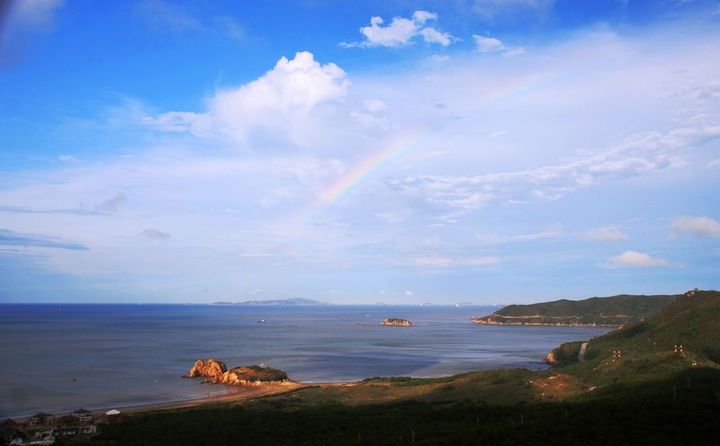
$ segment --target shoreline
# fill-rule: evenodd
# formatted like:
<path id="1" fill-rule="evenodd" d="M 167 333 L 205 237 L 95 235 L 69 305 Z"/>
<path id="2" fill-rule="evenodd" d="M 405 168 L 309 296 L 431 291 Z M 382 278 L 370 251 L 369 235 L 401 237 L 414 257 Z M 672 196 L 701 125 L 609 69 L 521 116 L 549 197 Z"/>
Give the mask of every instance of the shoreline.
<path id="1" fill-rule="evenodd" d="M 220 385 L 228 387 L 228 393 L 201 397 L 162 402 L 153 402 L 127 405 L 109 406 L 102 409 L 90 409 L 91 413 L 96 420 L 102 419 L 108 410 L 117 409 L 124 415 L 132 415 L 147 412 L 182 409 L 217 403 L 241 403 L 255 398 L 279 395 L 310 387 L 321 387 L 354 385 L 356 381 L 325 383 L 306 383 L 289 381 L 289 382 L 247 386 Z M 5 416 L 5 417 L 21 423 L 27 422 L 33 415 L 23 415 L 19 416 Z M 72 412 L 68 410 L 50 411 L 55 417 L 68 415 Z"/>
<path id="2" fill-rule="evenodd" d="M 477 319 L 473 319 L 472 323 L 479 325 L 508 326 L 532 326 L 555 327 L 567 327 L 590 328 L 621 328 L 624 324 L 591 324 L 569 323 L 553 323 L 531 322 L 509 322 L 487 321 Z"/>

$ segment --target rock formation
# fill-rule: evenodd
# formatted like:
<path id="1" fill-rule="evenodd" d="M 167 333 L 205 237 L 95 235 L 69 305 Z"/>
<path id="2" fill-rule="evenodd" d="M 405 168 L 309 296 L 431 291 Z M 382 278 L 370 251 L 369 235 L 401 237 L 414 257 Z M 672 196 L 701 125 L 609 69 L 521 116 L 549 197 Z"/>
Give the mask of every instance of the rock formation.
<path id="1" fill-rule="evenodd" d="M 558 364 L 555 351 L 552 351 L 548 353 L 546 357 L 546 363 L 552 366 L 554 366 Z"/>
<path id="2" fill-rule="evenodd" d="M 244 367 L 236 367 L 229 370 L 223 362 L 213 359 L 197 360 L 186 376 L 190 378 L 198 377 L 202 377 L 206 378 L 207 382 L 214 384 L 243 385 L 258 385 L 268 383 L 288 382 L 288 376 L 284 371 L 260 365 L 255 365 Z"/>
<path id="3" fill-rule="evenodd" d="M 196 361 L 192 368 L 188 371 L 187 377 L 191 378 L 198 377 L 204 377 L 211 381 L 218 380 L 227 370 L 226 365 L 221 361 L 210 358 L 210 359 Z"/>
<path id="4" fill-rule="evenodd" d="M 416 325 L 408 320 L 396 318 L 387 318 L 385 319 L 384 319 L 381 325 L 385 326 L 406 327 L 412 327 Z"/>

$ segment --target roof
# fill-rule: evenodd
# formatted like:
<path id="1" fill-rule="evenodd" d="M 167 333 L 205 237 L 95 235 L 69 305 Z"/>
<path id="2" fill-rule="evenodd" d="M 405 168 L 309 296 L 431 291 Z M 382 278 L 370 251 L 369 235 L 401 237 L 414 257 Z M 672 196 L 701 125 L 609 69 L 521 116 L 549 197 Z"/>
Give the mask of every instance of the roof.
<path id="1" fill-rule="evenodd" d="M 118 415 L 122 412 L 116 409 L 112 409 L 108 411 L 107 410 L 106 415 Z"/>
<path id="2" fill-rule="evenodd" d="M 52 414 L 40 412 L 32 416 L 31 418 L 43 418 L 50 417 L 54 416 Z"/>

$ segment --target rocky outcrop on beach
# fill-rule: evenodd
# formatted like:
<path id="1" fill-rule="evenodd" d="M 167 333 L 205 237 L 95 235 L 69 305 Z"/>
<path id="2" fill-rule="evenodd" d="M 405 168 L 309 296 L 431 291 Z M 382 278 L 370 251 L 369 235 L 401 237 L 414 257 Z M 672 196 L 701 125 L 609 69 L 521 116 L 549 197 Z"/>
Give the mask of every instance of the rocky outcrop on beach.
<path id="1" fill-rule="evenodd" d="M 287 373 L 281 370 L 272 368 L 262 365 L 254 365 L 243 367 L 236 367 L 228 370 L 223 362 L 213 359 L 197 360 L 186 376 L 190 378 L 199 377 L 205 377 L 207 382 L 214 384 L 223 384 L 240 386 L 249 385 L 259 385 L 269 383 L 280 383 L 289 381 Z"/>
<path id="2" fill-rule="evenodd" d="M 555 351 L 551 351 L 547 354 L 546 359 L 546 363 L 552 366 L 558 365 L 558 362 Z"/>
<path id="3" fill-rule="evenodd" d="M 381 325 L 385 326 L 404 327 L 412 327 L 416 325 L 410 321 L 405 319 L 395 318 L 387 318 L 385 319 L 384 319 Z"/>
<path id="4" fill-rule="evenodd" d="M 227 370 L 226 365 L 221 361 L 210 358 L 211 359 L 200 360 L 196 361 L 192 368 L 188 372 L 186 376 L 190 378 L 199 377 L 204 377 L 210 380 L 218 380 Z"/>

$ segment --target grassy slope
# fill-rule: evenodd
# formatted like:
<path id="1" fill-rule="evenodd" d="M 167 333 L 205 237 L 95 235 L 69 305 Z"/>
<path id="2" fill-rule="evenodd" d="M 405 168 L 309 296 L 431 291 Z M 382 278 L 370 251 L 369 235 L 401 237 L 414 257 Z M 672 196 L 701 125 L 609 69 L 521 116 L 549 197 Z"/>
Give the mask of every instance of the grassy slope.
<path id="1" fill-rule="evenodd" d="M 398 378 L 373 378 L 353 386 L 313 387 L 280 396 L 259 399 L 244 405 L 219 405 L 187 410 L 142 415 L 120 425 L 108 426 L 103 435 L 90 444 L 122 445 L 178 444 L 328 445 L 363 444 L 382 445 L 411 444 L 412 432 L 416 434 L 416 444 L 556 444 L 560 445 L 641 444 L 715 444 L 720 433 L 720 368 L 716 354 L 720 341 L 720 293 L 702 291 L 691 298 L 680 298 L 662 311 L 645 321 L 591 340 L 587 360 L 540 372 L 514 369 L 467 373 L 453 377 L 430 379 Z M 672 352 L 672 346 L 680 342 L 685 348 L 685 356 Z M 612 362 L 612 350 L 623 351 L 623 359 Z"/>
<path id="2" fill-rule="evenodd" d="M 639 382 L 655 379 L 665 379 L 692 366 L 694 360 L 698 367 L 718 368 L 720 345 L 720 293 L 712 291 L 697 292 L 693 297 L 680 297 L 656 314 L 642 321 L 593 339 L 589 343 L 586 354 L 587 361 L 573 361 L 558 370 L 598 386 L 621 382 Z M 613 361 L 612 358 L 614 349 L 622 352 L 622 359 Z M 683 345 L 684 353 L 680 354 L 673 351 L 674 345 Z M 570 343 L 570 348 L 577 348 L 578 343 Z M 568 344 L 560 347 L 568 350 Z"/>
<path id="3" fill-rule="evenodd" d="M 650 315 L 664 307 L 679 295 L 655 295 L 649 296 L 619 295 L 610 297 L 595 297 L 578 301 L 564 300 L 526 305 L 509 305 L 492 314 L 476 319 L 483 320 L 491 319 L 501 322 L 512 322 L 513 318 L 537 316 L 537 321 L 545 323 L 554 323 L 558 322 L 569 323 L 575 322 L 585 324 L 614 324 L 618 325 Z"/>

